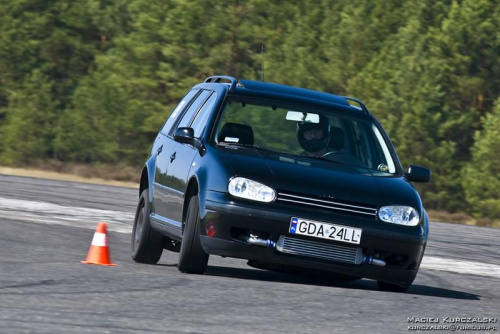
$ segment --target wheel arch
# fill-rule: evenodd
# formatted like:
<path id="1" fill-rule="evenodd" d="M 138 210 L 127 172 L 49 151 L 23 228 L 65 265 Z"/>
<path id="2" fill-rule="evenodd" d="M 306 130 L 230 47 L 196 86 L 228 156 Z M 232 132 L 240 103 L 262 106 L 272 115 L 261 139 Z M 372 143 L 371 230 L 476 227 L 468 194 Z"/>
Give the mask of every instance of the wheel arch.
<path id="1" fill-rule="evenodd" d="M 141 195 L 144 190 L 149 188 L 148 173 L 147 169 L 148 168 L 144 167 L 141 174 L 140 185 L 139 192 L 139 196 Z"/>
<path id="2" fill-rule="evenodd" d="M 184 222 L 187 214 L 187 210 L 189 205 L 189 202 L 192 196 L 200 194 L 199 193 L 199 183 L 197 178 L 194 174 L 189 181 L 186 190 L 185 194 L 184 199 L 183 207 L 182 222 Z"/>
<path id="3" fill-rule="evenodd" d="M 155 162 L 156 158 L 155 156 L 151 156 L 146 162 L 141 174 L 140 184 L 139 191 L 139 197 L 145 189 L 148 189 L 149 201 L 152 202 L 153 200 L 153 189 L 152 185 L 154 180 L 155 174 Z"/>

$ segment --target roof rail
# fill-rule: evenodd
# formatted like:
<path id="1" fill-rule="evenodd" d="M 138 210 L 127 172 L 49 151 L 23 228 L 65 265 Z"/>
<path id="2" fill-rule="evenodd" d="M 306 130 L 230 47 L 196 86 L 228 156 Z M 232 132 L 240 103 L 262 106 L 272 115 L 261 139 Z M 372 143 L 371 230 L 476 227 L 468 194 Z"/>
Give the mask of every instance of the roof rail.
<path id="1" fill-rule="evenodd" d="M 206 79 L 205 79 L 204 83 L 220 83 L 222 80 L 229 81 L 230 85 L 229 91 L 232 92 L 234 91 L 238 83 L 238 80 L 233 77 L 229 76 L 221 76 L 217 75 L 215 76 L 211 76 Z"/>
<path id="2" fill-rule="evenodd" d="M 349 105 L 357 109 L 361 109 L 363 111 L 367 114 L 369 114 L 369 112 L 365 105 L 359 100 L 354 98 L 348 97 L 344 97 Z M 354 102 L 359 105 L 359 107 L 351 104 L 349 101 Z"/>

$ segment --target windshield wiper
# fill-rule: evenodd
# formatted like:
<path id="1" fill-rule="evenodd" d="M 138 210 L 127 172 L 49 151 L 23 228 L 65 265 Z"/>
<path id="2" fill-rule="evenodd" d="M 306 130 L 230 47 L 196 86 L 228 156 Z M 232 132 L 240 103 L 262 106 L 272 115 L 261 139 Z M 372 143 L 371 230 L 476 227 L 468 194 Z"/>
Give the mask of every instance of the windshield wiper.
<path id="1" fill-rule="evenodd" d="M 300 157 L 305 157 L 307 158 L 319 160 L 331 162 L 338 164 L 344 164 L 346 163 L 337 160 L 333 160 L 328 158 L 326 158 L 322 156 L 302 156 Z"/>
<path id="2" fill-rule="evenodd" d="M 249 148 L 254 148 L 254 149 L 263 151 L 277 153 L 274 151 L 269 149 L 254 145 L 250 144 L 234 143 L 222 142 L 224 143 L 220 143 L 217 145 L 226 146 L 233 146 Z"/>

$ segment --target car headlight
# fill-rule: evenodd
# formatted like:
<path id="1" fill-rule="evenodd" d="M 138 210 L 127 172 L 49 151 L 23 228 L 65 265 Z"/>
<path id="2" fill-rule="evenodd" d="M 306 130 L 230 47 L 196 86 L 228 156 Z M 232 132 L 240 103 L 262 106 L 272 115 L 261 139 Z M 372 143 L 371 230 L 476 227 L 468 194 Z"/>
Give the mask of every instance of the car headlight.
<path id="1" fill-rule="evenodd" d="M 381 220 L 385 222 L 403 225 L 410 226 L 416 226 L 419 221 L 419 216 L 418 212 L 414 208 L 407 206 L 384 206 L 379 209 L 378 215 Z"/>
<path id="2" fill-rule="evenodd" d="M 251 200 L 259 201 L 264 202 L 272 202 L 275 198 L 275 191 L 271 188 L 262 184 L 246 178 L 240 177 L 236 177 L 231 179 L 228 186 L 228 190 L 230 194 L 234 196 Z"/>

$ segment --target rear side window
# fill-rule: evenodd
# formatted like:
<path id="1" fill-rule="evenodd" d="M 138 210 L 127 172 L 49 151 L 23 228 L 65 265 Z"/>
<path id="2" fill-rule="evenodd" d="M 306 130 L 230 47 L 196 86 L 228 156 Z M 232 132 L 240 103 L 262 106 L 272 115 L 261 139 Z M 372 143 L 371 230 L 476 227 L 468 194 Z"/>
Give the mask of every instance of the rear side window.
<path id="1" fill-rule="evenodd" d="M 198 113 L 195 118 L 191 124 L 191 128 L 195 129 L 194 130 L 194 135 L 197 139 L 198 138 L 200 137 L 204 129 L 205 129 L 207 120 L 215 103 L 217 98 L 217 94 L 214 92 L 205 103 Z"/>
<path id="2" fill-rule="evenodd" d="M 173 111 L 165 123 L 161 131 L 165 134 L 169 133 L 173 125 L 176 121 L 178 118 L 178 114 L 182 114 L 182 110 L 188 105 L 193 98 L 199 91 L 198 89 L 194 89 L 196 90 L 191 90 L 181 101 Z"/>
<path id="3" fill-rule="evenodd" d="M 202 90 L 201 92 L 191 104 L 189 107 L 182 116 L 182 117 L 178 124 L 175 128 L 183 127 L 187 127 L 190 125 L 191 121 L 205 101 L 210 94 L 212 92 L 207 90 Z M 171 129 L 169 134 L 173 133 L 173 129 Z"/>

